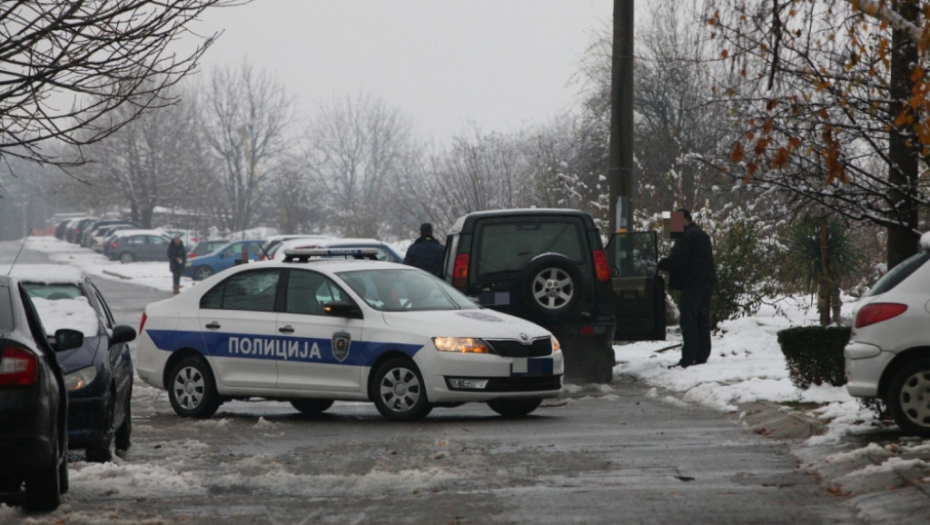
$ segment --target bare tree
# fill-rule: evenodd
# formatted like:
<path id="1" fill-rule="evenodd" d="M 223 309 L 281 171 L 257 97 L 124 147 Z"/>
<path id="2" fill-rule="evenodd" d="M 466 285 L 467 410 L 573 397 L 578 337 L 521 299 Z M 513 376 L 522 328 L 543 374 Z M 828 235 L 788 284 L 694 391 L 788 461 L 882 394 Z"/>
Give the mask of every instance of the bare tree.
<path id="1" fill-rule="evenodd" d="M 328 218 L 343 234 L 351 236 L 377 237 L 388 227 L 391 219 L 386 211 L 392 207 L 390 198 L 397 189 L 401 173 L 416 161 L 410 122 L 396 109 L 375 98 L 360 94 L 353 99 L 349 98 L 335 101 L 323 107 L 312 123 L 306 136 L 305 159 L 307 168 L 314 178 L 326 190 L 322 193 L 329 204 Z"/>
<path id="2" fill-rule="evenodd" d="M 204 137 L 216 162 L 215 171 L 218 194 L 214 200 L 213 213 L 225 229 L 235 231 L 246 229 L 255 225 L 262 209 L 261 197 L 264 185 L 285 158 L 289 145 L 287 130 L 290 123 L 293 103 L 280 84 L 264 72 L 258 73 L 246 62 L 236 69 L 227 68 L 213 72 L 201 112 Z"/>
<path id="3" fill-rule="evenodd" d="M 0 12 L 0 159 L 16 157 L 65 166 L 80 165 L 84 160 L 78 148 L 78 157 L 58 157 L 54 148 L 43 148 L 42 144 L 53 139 L 78 147 L 100 141 L 146 110 L 175 102 L 164 91 L 193 69 L 203 53 L 218 35 L 209 35 L 184 55 L 168 51 L 168 47 L 185 31 L 184 26 L 210 6 L 238 4 L 243 0 L 51 0 L 44 1 L 14 0 L 3 2 Z M 70 104 L 59 108 L 56 92 L 72 95 Z"/>
<path id="4" fill-rule="evenodd" d="M 119 195 L 121 202 L 128 205 L 132 220 L 151 228 L 154 209 L 159 205 L 175 207 L 195 190 L 200 174 L 196 167 L 202 165 L 200 142 L 197 132 L 195 104 L 192 97 L 186 97 L 177 104 L 147 113 L 125 125 L 106 139 L 90 146 L 86 153 L 89 163 L 75 173 L 93 187 L 95 193 L 110 192 Z M 120 108 L 113 113 L 118 119 L 130 109 Z"/>

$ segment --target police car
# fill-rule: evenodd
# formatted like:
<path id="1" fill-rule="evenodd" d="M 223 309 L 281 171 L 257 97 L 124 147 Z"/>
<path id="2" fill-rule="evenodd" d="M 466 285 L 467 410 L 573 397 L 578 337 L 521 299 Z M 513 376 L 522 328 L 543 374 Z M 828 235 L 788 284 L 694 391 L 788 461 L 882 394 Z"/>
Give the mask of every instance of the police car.
<path id="1" fill-rule="evenodd" d="M 145 383 L 168 390 L 172 409 L 182 417 L 210 418 L 223 401 L 259 397 L 290 402 L 300 413 L 317 414 L 329 409 L 335 400 L 371 400 L 386 419 L 402 421 L 422 419 L 436 406 L 455 406 L 467 402 L 484 402 L 501 415 L 518 418 L 534 411 L 544 398 L 558 397 L 562 386 L 563 360 L 558 341 L 545 329 L 521 319 L 482 308 L 443 281 L 412 267 L 374 260 L 373 249 L 291 250 L 283 260 L 234 267 L 171 299 L 147 305 L 139 329 L 137 371 Z"/>

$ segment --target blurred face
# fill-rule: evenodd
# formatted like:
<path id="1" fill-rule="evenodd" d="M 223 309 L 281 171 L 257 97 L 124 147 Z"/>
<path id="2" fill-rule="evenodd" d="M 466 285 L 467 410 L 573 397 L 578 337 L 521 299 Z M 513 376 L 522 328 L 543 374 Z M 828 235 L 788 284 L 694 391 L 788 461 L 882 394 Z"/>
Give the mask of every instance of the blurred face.
<path id="1" fill-rule="evenodd" d="M 663 224 L 666 236 L 666 238 L 670 238 L 674 239 L 679 237 L 684 231 L 685 226 L 688 224 L 688 220 L 684 217 L 684 212 L 678 211 L 674 211 L 672 212 L 663 212 Z"/>

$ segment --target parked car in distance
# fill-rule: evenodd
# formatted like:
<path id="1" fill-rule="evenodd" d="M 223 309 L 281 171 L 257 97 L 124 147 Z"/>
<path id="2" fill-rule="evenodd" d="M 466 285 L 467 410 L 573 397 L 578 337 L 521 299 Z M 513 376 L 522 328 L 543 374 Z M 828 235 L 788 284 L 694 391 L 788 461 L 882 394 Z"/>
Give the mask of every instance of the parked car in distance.
<path id="1" fill-rule="evenodd" d="M 65 228 L 64 239 L 68 242 L 74 242 L 75 231 L 78 226 L 78 224 L 87 219 L 87 217 L 79 217 L 70 220 Z"/>
<path id="2" fill-rule="evenodd" d="M 189 259 L 210 254 L 222 247 L 227 245 L 231 241 L 224 239 L 218 240 L 199 241 L 188 253 L 188 259 Z"/>
<path id="3" fill-rule="evenodd" d="M 81 245 L 84 232 L 94 223 L 100 219 L 96 217 L 87 217 L 77 222 L 74 226 L 70 240 L 70 242 Z"/>
<path id="4" fill-rule="evenodd" d="M 565 353 L 566 378 L 588 382 L 608 382 L 612 380 L 615 357 L 612 345 L 616 333 L 618 341 L 665 340 L 664 280 L 648 265 L 632 267 L 625 263 L 635 257 L 656 261 L 656 232 L 632 232 L 613 235 L 605 252 L 598 228 L 589 214 L 580 211 L 563 209 L 514 209 L 477 212 L 460 217 L 451 228 L 445 243 L 444 279 L 483 306 L 537 323 L 553 333 L 559 340 Z"/>
<path id="5" fill-rule="evenodd" d="M 242 260 L 243 253 L 247 253 L 248 261 L 258 261 L 261 247 L 266 240 L 252 240 L 234 241 L 205 256 L 199 256 L 193 259 L 188 258 L 183 275 L 198 280 L 205 279 L 224 270 L 232 267 Z"/>
<path id="6" fill-rule="evenodd" d="M 141 226 L 137 223 L 120 219 L 107 219 L 103 220 L 94 221 L 85 226 L 80 242 L 81 246 L 86 247 L 92 247 L 94 235 L 97 233 L 98 229 L 104 226 L 122 224 L 127 224 L 139 229 Z"/>
<path id="7" fill-rule="evenodd" d="M 905 434 L 930 437 L 930 332 L 927 328 L 930 321 L 930 234 L 924 234 L 919 252 L 891 269 L 860 299 L 854 309 L 854 322 L 849 343 L 844 350 L 848 392 L 855 397 L 883 399 L 895 421 Z"/>
<path id="8" fill-rule="evenodd" d="M 28 296 L 15 278 L 0 276 L 0 495 L 19 497 L 24 488 L 24 507 L 31 511 L 52 511 L 60 505 L 60 495 L 68 491 L 67 440 L 68 401 L 64 379 L 55 351 L 66 351 L 83 345 L 83 334 L 79 331 L 64 329 L 57 331 L 51 343 Z"/>
<path id="9" fill-rule="evenodd" d="M 164 229 L 164 231 L 170 238 L 174 238 L 176 236 L 180 236 L 183 244 L 189 250 L 198 244 L 199 240 L 197 233 L 192 230 L 174 229 Z"/>
<path id="10" fill-rule="evenodd" d="M 70 449 L 85 449 L 86 459 L 91 462 L 111 461 L 114 444 L 117 450 L 129 449 L 131 433 L 130 405 L 133 382 L 133 368 L 127 343 L 135 339 L 135 331 L 132 327 L 116 324 L 103 296 L 88 277 L 75 267 L 61 265 L 38 264 L 14 266 L 12 272 L 31 299 L 50 338 L 58 328 L 71 328 L 83 332 L 83 345 L 70 350 L 57 352 L 69 398 L 68 438 Z"/>
<path id="11" fill-rule="evenodd" d="M 377 260 L 389 262 L 402 263 L 403 259 L 388 245 L 376 239 L 352 238 L 299 238 L 283 242 L 277 246 L 270 253 L 273 260 L 283 260 L 288 250 L 337 248 L 344 249 L 370 248 L 376 250 L 376 256 Z"/>
<path id="12" fill-rule="evenodd" d="M 91 248 L 98 253 L 102 253 L 106 240 L 118 231 L 132 229 L 138 229 L 138 226 L 133 224 L 113 224 L 102 226 L 96 229 L 92 237 Z"/>
<path id="13" fill-rule="evenodd" d="M 261 254 L 258 260 L 265 260 L 273 257 L 273 253 L 282 242 L 298 239 L 330 239 L 331 237 L 326 235 L 312 234 L 288 234 L 286 235 L 280 235 L 270 236 L 262 247 Z"/>
<path id="14" fill-rule="evenodd" d="M 125 264 L 140 261 L 167 261 L 167 250 L 170 238 L 161 231 L 155 230 L 119 230 L 109 243 L 107 257 L 111 260 L 118 260 Z"/>

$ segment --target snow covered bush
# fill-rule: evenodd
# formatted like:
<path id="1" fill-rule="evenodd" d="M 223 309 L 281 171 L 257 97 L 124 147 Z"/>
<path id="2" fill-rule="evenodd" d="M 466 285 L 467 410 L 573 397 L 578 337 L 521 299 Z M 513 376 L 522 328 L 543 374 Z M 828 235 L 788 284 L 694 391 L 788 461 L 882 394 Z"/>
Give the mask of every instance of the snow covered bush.
<path id="1" fill-rule="evenodd" d="M 844 349 L 850 338 L 851 327 L 834 327 L 804 326 L 786 329 L 778 332 L 778 342 L 785 357 L 792 383 L 799 388 L 806 389 L 812 384 L 819 385 L 826 383 L 835 386 L 846 385 Z"/>

